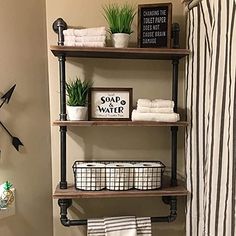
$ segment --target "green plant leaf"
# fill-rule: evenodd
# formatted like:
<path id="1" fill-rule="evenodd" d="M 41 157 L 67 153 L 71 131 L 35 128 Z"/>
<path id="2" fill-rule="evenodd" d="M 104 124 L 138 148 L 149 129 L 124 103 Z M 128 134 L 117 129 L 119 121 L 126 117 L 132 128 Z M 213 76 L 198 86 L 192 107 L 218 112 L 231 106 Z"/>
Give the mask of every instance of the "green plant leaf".
<path id="1" fill-rule="evenodd" d="M 114 4 L 109 4 L 104 6 L 103 9 L 104 13 L 103 14 L 104 18 L 105 18 L 109 25 L 109 31 L 111 34 L 118 33 L 125 33 L 130 34 L 133 32 L 131 28 L 132 24 L 133 21 L 136 14 L 135 7 L 127 3 L 123 5 L 119 6 L 118 4 L 112 3 Z"/>

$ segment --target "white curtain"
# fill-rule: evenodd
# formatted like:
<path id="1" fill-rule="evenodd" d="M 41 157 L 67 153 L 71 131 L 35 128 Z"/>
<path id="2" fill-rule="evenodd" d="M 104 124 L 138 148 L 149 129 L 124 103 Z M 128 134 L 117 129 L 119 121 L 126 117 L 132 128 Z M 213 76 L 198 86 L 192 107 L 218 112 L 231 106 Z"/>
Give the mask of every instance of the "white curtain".
<path id="1" fill-rule="evenodd" d="M 236 8 L 234 0 L 202 0 L 197 7 L 195 7 L 188 12 L 188 26 L 187 43 L 191 53 L 187 61 L 186 72 L 186 93 L 187 113 L 188 119 L 191 123 L 187 130 L 186 141 L 186 162 L 187 184 L 188 189 L 191 194 L 188 199 L 187 207 L 186 226 L 187 236 L 236 236 L 236 218 L 235 214 L 236 192 L 236 80 L 236 21 L 235 12 Z"/>

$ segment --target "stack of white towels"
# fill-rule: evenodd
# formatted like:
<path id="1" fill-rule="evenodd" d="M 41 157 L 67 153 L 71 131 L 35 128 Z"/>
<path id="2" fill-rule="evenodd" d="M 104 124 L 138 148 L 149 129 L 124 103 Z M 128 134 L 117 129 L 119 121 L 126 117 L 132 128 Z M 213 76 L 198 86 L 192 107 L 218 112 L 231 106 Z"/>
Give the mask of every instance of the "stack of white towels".
<path id="1" fill-rule="evenodd" d="M 168 122 L 176 122 L 180 120 L 179 114 L 175 113 L 174 114 L 173 108 L 174 110 L 174 102 L 170 100 L 158 99 L 151 100 L 147 99 L 138 99 L 137 104 L 137 109 L 132 111 L 132 121 L 147 121 Z"/>
<path id="2" fill-rule="evenodd" d="M 68 29 L 63 31 L 64 37 L 64 46 L 68 46 L 87 47 L 105 47 L 106 45 L 106 31 L 105 27 L 99 27 L 95 28 L 77 29 Z"/>

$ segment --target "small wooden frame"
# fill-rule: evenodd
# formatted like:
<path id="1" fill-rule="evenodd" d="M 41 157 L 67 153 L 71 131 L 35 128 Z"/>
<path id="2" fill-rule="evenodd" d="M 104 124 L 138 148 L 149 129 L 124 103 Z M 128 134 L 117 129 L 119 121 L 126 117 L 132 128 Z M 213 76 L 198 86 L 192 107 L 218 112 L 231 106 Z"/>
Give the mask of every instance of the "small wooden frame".
<path id="1" fill-rule="evenodd" d="M 161 3 L 159 4 L 150 4 L 138 5 L 138 46 L 142 48 L 171 48 L 171 38 L 172 16 L 172 3 Z"/>
<path id="2" fill-rule="evenodd" d="M 91 88 L 89 92 L 88 101 L 89 101 L 88 112 L 88 118 L 89 120 L 100 121 L 122 121 L 120 120 L 126 121 L 131 120 L 132 104 L 132 88 Z"/>

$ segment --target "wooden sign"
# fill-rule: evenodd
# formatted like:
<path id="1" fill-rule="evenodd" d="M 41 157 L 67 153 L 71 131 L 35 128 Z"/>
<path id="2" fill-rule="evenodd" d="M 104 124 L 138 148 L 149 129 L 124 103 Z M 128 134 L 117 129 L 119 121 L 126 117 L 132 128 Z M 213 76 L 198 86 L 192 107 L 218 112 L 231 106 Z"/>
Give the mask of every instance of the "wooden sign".
<path id="1" fill-rule="evenodd" d="M 171 35 L 172 13 L 172 3 L 162 3 L 160 4 L 147 4 L 138 6 L 138 46 L 142 48 L 171 48 Z"/>
<path id="2" fill-rule="evenodd" d="M 132 88 L 91 88 L 89 94 L 89 103 L 88 112 L 89 120 L 131 120 L 132 104 Z"/>

